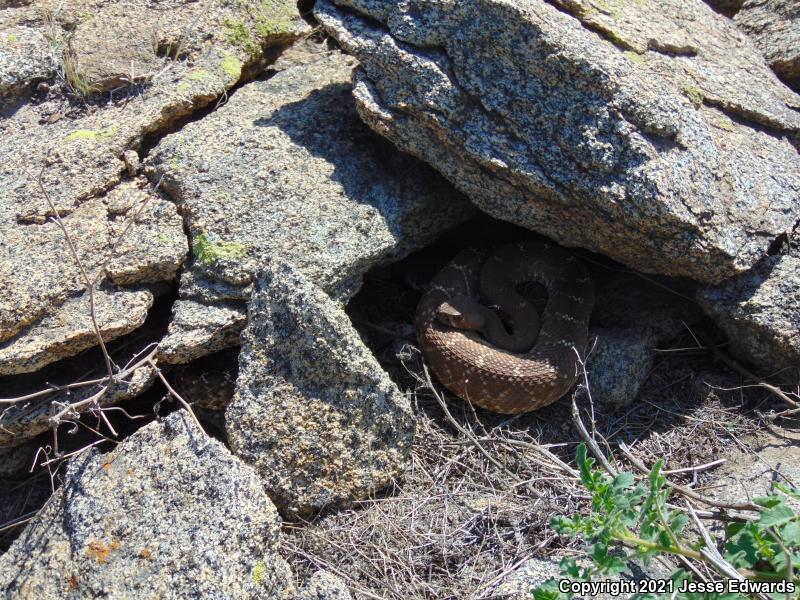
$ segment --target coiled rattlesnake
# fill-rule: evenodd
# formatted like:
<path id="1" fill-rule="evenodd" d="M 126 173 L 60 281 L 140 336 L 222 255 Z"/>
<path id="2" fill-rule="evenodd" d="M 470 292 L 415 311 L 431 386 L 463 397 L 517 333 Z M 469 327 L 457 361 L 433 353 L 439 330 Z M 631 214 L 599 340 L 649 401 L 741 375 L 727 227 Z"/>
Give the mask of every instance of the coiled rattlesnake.
<path id="1" fill-rule="evenodd" d="M 577 379 L 577 351 L 583 356 L 588 334 L 588 324 L 594 301 L 594 290 L 590 276 L 580 261 L 562 248 L 546 242 L 522 242 L 505 246 L 492 253 L 482 249 L 469 249 L 461 252 L 437 274 L 418 306 L 415 320 L 417 335 L 428 363 L 443 385 L 459 396 L 485 409 L 504 414 L 515 414 L 535 410 L 556 401 L 568 391 Z M 516 291 L 515 286 L 528 280 L 544 285 L 548 293 L 547 304 L 540 319 L 535 307 Z M 478 302 L 479 297 L 486 305 L 498 307 L 513 327 L 510 335 L 496 313 Z"/>

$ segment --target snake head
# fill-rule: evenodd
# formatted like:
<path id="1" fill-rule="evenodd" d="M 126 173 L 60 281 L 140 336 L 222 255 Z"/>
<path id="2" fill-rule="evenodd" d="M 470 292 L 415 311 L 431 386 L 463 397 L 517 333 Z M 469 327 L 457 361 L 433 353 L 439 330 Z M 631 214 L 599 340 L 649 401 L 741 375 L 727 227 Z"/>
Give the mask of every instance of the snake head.
<path id="1" fill-rule="evenodd" d="M 436 316 L 439 321 L 444 324 L 451 327 L 464 330 L 480 330 L 486 325 L 485 309 L 479 304 L 472 299 L 466 296 L 456 296 L 438 305 L 436 312 Z"/>

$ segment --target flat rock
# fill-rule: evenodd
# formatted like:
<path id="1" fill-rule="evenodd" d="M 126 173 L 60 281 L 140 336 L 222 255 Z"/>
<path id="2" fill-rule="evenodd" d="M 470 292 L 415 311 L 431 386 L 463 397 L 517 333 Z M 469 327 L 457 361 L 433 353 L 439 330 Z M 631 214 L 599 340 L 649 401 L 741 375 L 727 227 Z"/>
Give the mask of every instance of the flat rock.
<path id="1" fill-rule="evenodd" d="M 747 0 L 734 20 L 740 28 L 749 34 L 763 54 L 767 62 L 780 78 L 796 89 L 800 89 L 800 4 L 793 0 Z"/>
<path id="2" fill-rule="evenodd" d="M 789 430 L 785 430 L 785 439 L 777 439 L 773 436 L 765 439 L 763 444 L 756 445 L 751 452 L 745 452 L 740 449 L 732 449 L 726 456 L 727 462 L 714 472 L 714 485 L 709 487 L 709 497 L 717 501 L 730 503 L 749 502 L 754 498 L 774 493 L 774 483 L 779 483 L 797 488 L 800 484 L 800 436 Z M 796 511 L 800 509 L 800 502 L 790 501 Z"/>
<path id="3" fill-rule="evenodd" d="M 199 358 L 239 344 L 239 337 L 247 319 L 246 307 L 242 304 L 224 303 L 210 305 L 189 299 L 179 299 L 173 305 L 172 315 L 167 334 L 159 344 L 159 359 L 171 364 L 185 364 Z"/>
<path id="4" fill-rule="evenodd" d="M 0 587 L 6 598 L 171 597 L 252 598 L 289 598 L 293 592 L 289 567 L 276 553 L 280 532 L 280 520 L 256 473 L 196 426 L 185 411 L 177 411 L 161 421 L 147 425 L 107 454 L 88 450 L 70 462 L 64 484 L 0 559 Z"/>
<path id="5" fill-rule="evenodd" d="M 243 334 L 235 396 L 226 413 L 226 431 L 232 451 L 259 472 L 272 499 L 283 513 L 290 516 L 309 515 L 327 507 L 340 506 L 387 486 L 401 472 L 413 440 L 415 424 L 409 401 L 396 387 L 361 340 L 342 307 L 306 277 L 286 263 L 269 261 L 257 280 L 248 309 L 248 324 Z"/>
<path id="6" fill-rule="evenodd" d="M 205 327 L 198 333 L 186 317 L 202 324 L 201 305 L 246 299 L 249 283 L 263 256 L 283 256 L 334 298 L 345 300 L 359 288 L 363 273 L 376 264 L 396 259 L 433 241 L 441 232 L 469 216 L 474 209 L 430 167 L 401 153 L 366 127 L 358 117 L 349 89 L 355 60 L 336 52 L 301 52 L 272 78 L 252 82 L 238 89 L 221 109 L 163 139 L 147 160 L 147 172 L 154 181 L 162 178 L 162 185 L 177 202 L 185 216 L 192 239 L 193 263 L 183 278 L 175 322 L 163 346 L 162 360 L 181 363 L 201 353 L 210 353 L 231 342 L 226 329 L 212 340 L 205 334 L 214 327 Z M 208 308 L 208 323 L 218 323 L 219 308 Z"/>
<path id="7" fill-rule="evenodd" d="M 749 272 L 718 285 L 701 290 L 697 297 L 708 314 L 727 335 L 733 351 L 741 358 L 755 365 L 766 374 L 778 373 L 785 379 L 796 384 L 800 375 L 800 298 L 797 291 L 800 287 L 800 258 L 789 256 L 772 256 L 762 260 Z"/>
<path id="8" fill-rule="evenodd" d="M 149 51 L 159 67 L 154 74 L 147 69 L 127 87 L 110 91 L 99 103 L 97 95 L 82 102 L 53 93 L 0 114 L 0 305 L 0 343 L 25 338 L 24 345 L 39 348 L 39 359 L 26 360 L 4 355 L 1 368 L 4 373 L 33 369 L 86 347 L 82 343 L 66 348 L 63 339 L 85 338 L 83 320 L 70 332 L 72 315 L 61 308 L 85 289 L 62 233 L 52 220 L 55 212 L 65 218 L 85 267 L 93 278 L 109 256 L 115 239 L 146 196 L 152 196 L 143 215 L 112 256 L 107 275 L 114 284 L 129 286 L 174 278 L 189 249 L 175 208 L 135 178 L 138 153 L 146 136 L 171 126 L 179 119 L 216 100 L 253 70 L 263 67 L 268 57 L 263 47 L 282 42 L 307 30 L 293 3 L 275 0 L 258 4 L 176 0 L 159 3 L 158 11 L 145 1 L 99 3 L 92 0 L 47 1 L 30 4 L 22 3 L 0 10 L 0 28 L 4 33 L 28 27 L 31 40 L 43 36 L 57 57 L 75 96 L 108 87 L 118 72 L 119 51 L 143 25 L 159 27 Z M 119 331 L 137 328 L 146 303 L 140 300 L 134 310 L 119 313 Z M 109 301 L 120 306 L 133 292 L 108 288 Z M 42 325 L 45 318 L 62 321 L 62 336 L 49 338 L 52 327 Z M 33 53 L 30 58 L 44 74 L 47 66 Z M 32 82 L 38 77 L 36 69 L 22 78 Z M 125 57 L 129 64 L 139 64 L 132 55 Z M 83 31 L 96 26 L 91 37 Z M 277 21 L 264 22 L 271 14 Z M 171 19 L 162 18 L 167 9 Z"/>
<path id="9" fill-rule="evenodd" d="M 142 325 L 153 302 L 153 294 L 140 285 L 174 279 L 189 249 L 176 207 L 150 190 L 146 180 L 131 180 L 118 185 L 107 194 L 87 200 L 62 219 L 90 281 L 102 273 L 108 281 L 95 290 L 95 310 L 99 327 L 106 343 Z M 0 293 L 0 375 L 30 372 L 96 345 L 97 341 L 91 320 L 89 297 L 82 275 L 71 253 L 70 246 L 58 224 L 51 220 L 41 224 L 0 226 L 0 278 L 4 283 Z M 127 231 L 120 243 L 116 244 L 126 227 Z"/>
<path id="10" fill-rule="evenodd" d="M 431 163 L 487 213 L 539 232 L 567 246 L 580 246 L 605 254 L 641 271 L 718 282 L 751 267 L 780 235 L 791 230 L 800 217 L 800 157 L 795 146 L 800 130 L 800 98 L 779 81 L 750 41 L 734 25 L 699 0 L 623 1 L 553 0 L 559 8 L 540 0 L 470 0 L 454 3 L 443 0 L 398 3 L 385 0 L 319 0 L 314 12 L 327 32 L 360 61 L 353 92 L 360 115 L 376 131 L 393 141 L 399 148 Z"/>

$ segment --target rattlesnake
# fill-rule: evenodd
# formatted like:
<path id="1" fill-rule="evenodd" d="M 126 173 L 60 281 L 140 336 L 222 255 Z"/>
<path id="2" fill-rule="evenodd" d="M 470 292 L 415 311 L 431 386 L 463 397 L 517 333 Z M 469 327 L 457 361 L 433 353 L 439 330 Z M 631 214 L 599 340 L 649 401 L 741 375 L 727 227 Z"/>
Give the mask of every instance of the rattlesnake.
<path id="1" fill-rule="evenodd" d="M 522 242 L 505 246 L 494 252 L 478 248 L 464 250 L 437 274 L 418 305 L 415 320 L 417 335 L 427 362 L 442 383 L 454 393 L 480 407 L 503 414 L 515 414 L 536 410 L 562 397 L 577 380 L 577 353 L 584 354 L 588 332 L 588 323 L 594 301 L 594 292 L 591 279 L 580 261 L 562 248 L 545 242 Z M 515 286 L 527 281 L 534 281 L 545 286 L 549 295 L 541 319 L 533 305 L 516 292 Z M 512 334 L 508 333 L 497 314 L 476 301 L 479 297 L 488 305 L 500 308 L 512 326 Z"/>

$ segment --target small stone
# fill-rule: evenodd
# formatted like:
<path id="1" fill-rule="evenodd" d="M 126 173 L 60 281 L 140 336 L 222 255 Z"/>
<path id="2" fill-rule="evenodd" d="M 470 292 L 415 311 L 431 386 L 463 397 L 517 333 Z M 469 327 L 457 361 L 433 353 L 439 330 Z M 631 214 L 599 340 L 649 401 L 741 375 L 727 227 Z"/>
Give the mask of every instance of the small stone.
<path id="1" fill-rule="evenodd" d="M 315 572 L 306 582 L 299 592 L 296 600 L 351 600 L 352 597 L 347 587 L 340 577 L 326 571 L 321 570 Z"/>
<path id="2" fill-rule="evenodd" d="M 123 159 L 129 176 L 134 178 L 137 174 L 140 165 L 139 154 L 132 150 L 128 150 L 123 153 Z"/>

